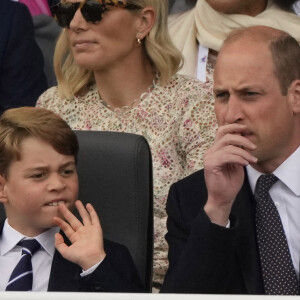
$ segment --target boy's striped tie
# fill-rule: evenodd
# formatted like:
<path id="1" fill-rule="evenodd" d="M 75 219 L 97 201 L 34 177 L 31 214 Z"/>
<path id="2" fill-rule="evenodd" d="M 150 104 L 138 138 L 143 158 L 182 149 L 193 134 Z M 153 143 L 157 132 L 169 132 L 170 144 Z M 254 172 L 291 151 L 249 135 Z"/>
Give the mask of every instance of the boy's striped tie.
<path id="1" fill-rule="evenodd" d="M 18 244 L 23 247 L 22 251 L 22 255 L 20 260 L 14 269 L 11 275 L 8 283 L 6 287 L 6 291 L 32 291 L 32 282 L 33 278 L 32 271 L 32 265 L 31 260 L 32 256 L 35 252 L 41 248 L 40 244 L 34 239 L 21 240 Z"/>

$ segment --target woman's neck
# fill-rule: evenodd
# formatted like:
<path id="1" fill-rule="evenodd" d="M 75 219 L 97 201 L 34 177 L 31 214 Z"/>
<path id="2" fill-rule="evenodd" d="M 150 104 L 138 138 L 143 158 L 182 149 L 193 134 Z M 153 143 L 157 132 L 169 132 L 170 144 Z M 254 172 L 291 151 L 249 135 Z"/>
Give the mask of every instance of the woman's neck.
<path id="1" fill-rule="evenodd" d="M 143 93 L 148 91 L 148 87 L 152 85 L 155 74 L 149 60 L 147 60 L 139 63 L 137 62 L 129 66 L 124 67 L 118 66 L 115 68 L 111 68 L 108 70 L 102 70 L 95 73 L 95 79 L 96 83 L 101 99 L 108 105 L 113 108 L 119 108 L 132 105 L 135 99 L 138 99 L 141 95 Z"/>

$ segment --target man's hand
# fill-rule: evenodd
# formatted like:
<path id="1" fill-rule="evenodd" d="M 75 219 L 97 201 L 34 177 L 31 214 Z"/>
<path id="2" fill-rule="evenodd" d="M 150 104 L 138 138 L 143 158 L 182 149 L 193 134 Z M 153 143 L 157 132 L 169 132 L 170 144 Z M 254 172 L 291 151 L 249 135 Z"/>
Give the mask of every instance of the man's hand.
<path id="1" fill-rule="evenodd" d="M 103 260 L 106 255 L 104 251 L 102 230 L 98 216 L 91 204 L 87 204 L 85 209 L 81 201 L 77 200 L 75 205 L 82 219 L 81 223 L 69 210 L 64 204 L 59 205 L 60 212 L 66 220 L 65 221 L 58 217 L 54 217 L 55 222 L 61 229 L 72 243 L 69 247 L 65 244 L 61 234 L 57 233 L 55 237 L 55 246 L 62 256 L 68 260 L 81 266 L 83 270 L 87 270 L 94 265 Z"/>
<path id="2" fill-rule="evenodd" d="M 211 221 L 224 227 L 228 222 L 231 209 L 236 196 L 241 188 L 244 180 L 244 172 L 243 167 L 251 163 L 256 163 L 258 158 L 256 158 L 248 152 L 253 150 L 257 147 L 250 140 L 242 136 L 242 132 L 246 130 L 246 125 L 238 124 L 230 124 L 219 127 L 213 146 L 208 150 L 206 152 L 204 156 L 204 169 L 205 179 L 208 191 L 208 199 L 204 209 Z"/>

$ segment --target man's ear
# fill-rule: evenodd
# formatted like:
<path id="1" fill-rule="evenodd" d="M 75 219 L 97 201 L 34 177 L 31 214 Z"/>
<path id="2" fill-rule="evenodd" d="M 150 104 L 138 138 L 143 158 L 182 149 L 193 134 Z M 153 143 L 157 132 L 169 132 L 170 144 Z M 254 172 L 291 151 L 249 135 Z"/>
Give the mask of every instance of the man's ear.
<path id="1" fill-rule="evenodd" d="M 293 81 L 289 88 L 289 91 L 288 91 L 290 99 L 290 102 L 292 106 L 293 112 L 296 114 L 300 114 L 300 79 L 298 79 Z"/>
<path id="2" fill-rule="evenodd" d="M 6 203 L 7 201 L 7 195 L 5 190 L 6 182 L 7 181 L 3 175 L 0 175 L 0 203 Z"/>
<path id="3" fill-rule="evenodd" d="M 137 33 L 136 38 L 141 40 L 145 38 L 150 31 L 154 25 L 156 17 L 156 13 L 154 9 L 151 7 L 144 7 L 139 14 L 140 17 L 139 22 L 137 28 Z"/>

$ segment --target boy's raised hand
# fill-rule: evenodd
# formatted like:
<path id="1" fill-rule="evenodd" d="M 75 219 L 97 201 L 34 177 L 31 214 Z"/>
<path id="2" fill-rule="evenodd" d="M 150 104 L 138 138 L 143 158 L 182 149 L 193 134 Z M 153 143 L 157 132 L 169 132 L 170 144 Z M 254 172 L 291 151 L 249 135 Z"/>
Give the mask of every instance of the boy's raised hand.
<path id="1" fill-rule="evenodd" d="M 91 204 L 87 204 L 85 208 L 81 201 L 76 200 L 75 205 L 82 219 L 82 223 L 77 219 L 64 204 L 59 205 L 59 210 L 66 220 L 65 221 L 58 217 L 54 217 L 55 222 L 65 234 L 72 244 L 69 246 L 65 244 L 63 237 L 59 232 L 55 236 L 55 246 L 62 256 L 68 260 L 81 266 L 83 270 L 86 270 L 93 266 L 105 258 L 106 255 L 104 251 L 102 230 L 98 216 L 96 212 Z"/>

